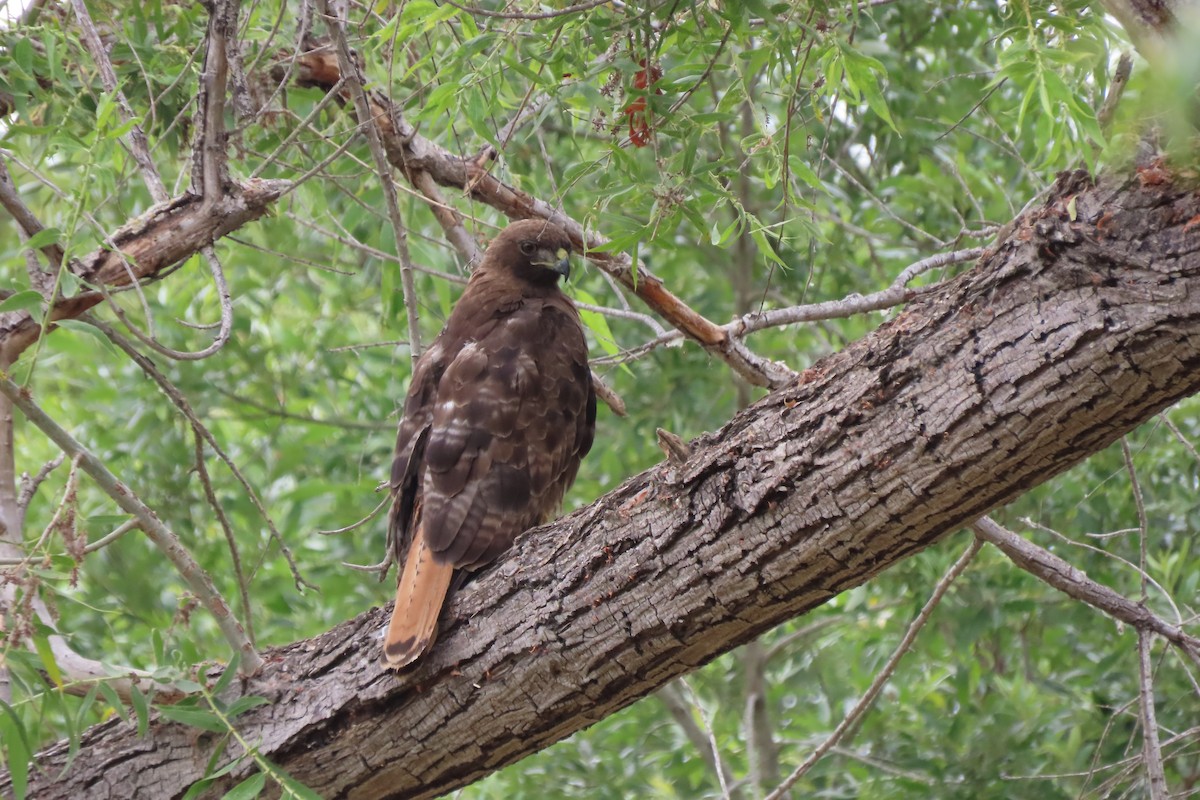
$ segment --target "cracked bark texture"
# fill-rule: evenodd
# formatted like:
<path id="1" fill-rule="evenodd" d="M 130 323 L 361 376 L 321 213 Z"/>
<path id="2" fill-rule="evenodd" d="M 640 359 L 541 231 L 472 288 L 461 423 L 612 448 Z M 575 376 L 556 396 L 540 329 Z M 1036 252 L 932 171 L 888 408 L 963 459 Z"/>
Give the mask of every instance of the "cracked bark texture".
<path id="1" fill-rule="evenodd" d="M 664 464 L 630 479 L 589 507 L 523 536 L 511 553 L 461 592 L 446 613 L 439 644 L 414 670 L 397 677 L 381 669 L 376 653 L 386 610 L 376 608 L 322 636 L 268 652 L 265 669 L 241 689 L 272 701 L 237 718 L 240 735 L 297 778 L 327 798 L 429 798 L 462 786 L 596 722 L 690 670 L 851 588 L 1066 469 L 1200 386 L 1200 194 L 1153 165 L 1095 187 L 1082 172 L 1061 175 L 1047 204 L 1021 218 L 971 271 L 922 295 L 895 318 L 696 441 L 686 464 Z M 119 719 L 90 729 L 66 775 L 67 747 L 61 743 L 41 755 L 31 795 L 38 798 L 178 797 L 200 776 L 221 737 L 158 720 L 143 738 Z M 254 768 L 246 763 L 216 789 L 226 789 Z"/>

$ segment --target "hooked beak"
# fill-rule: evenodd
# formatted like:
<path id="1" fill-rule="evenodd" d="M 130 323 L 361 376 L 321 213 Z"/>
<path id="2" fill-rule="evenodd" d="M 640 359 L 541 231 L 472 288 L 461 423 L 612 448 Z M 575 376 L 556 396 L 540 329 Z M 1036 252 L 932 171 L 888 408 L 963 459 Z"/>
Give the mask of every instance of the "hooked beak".
<path id="1" fill-rule="evenodd" d="M 570 259 L 570 252 L 565 248 L 559 248 L 553 252 L 544 249 L 539 251 L 538 255 L 538 259 L 533 262 L 537 265 L 547 268 L 560 275 L 565 279 L 569 278 L 571 270 Z"/>
<path id="2" fill-rule="evenodd" d="M 561 275 L 565 279 L 569 279 L 571 270 L 571 266 L 569 254 L 561 256 L 561 258 L 554 267 L 554 271 Z"/>

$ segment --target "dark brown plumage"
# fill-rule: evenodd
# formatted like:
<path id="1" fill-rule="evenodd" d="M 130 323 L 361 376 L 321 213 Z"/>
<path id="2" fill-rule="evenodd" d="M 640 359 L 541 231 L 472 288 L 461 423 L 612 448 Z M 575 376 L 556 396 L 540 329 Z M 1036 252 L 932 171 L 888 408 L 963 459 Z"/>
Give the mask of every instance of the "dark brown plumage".
<path id="1" fill-rule="evenodd" d="M 596 401 L 588 367 L 586 342 L 575 305 L 558 287 L 558 278 L 569 274 L 570 240 L 561 228 L 537 219 L 512 223 L 492 242 L 438 337 L 416 363 L 399 428 L 391 478 L 393 503 L 389 519 L 389 540 L 401 568 L 395 606 L 384 640 L 384 660 L 394 670 L 414 662 L 435 641 L 437 617 L 457 575 L 485 566 L 510 547 L 518 534 L 553 517 L 593 441 Z"/>

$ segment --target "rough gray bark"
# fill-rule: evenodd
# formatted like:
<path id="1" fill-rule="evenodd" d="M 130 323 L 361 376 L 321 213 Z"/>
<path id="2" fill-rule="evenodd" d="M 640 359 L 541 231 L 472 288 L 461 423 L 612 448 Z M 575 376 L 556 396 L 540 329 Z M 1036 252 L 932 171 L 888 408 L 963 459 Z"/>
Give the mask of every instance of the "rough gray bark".
<path id="1" fill-rule="evenodd" d="M 239 733 L 297 778 L 328 798 L 430 797 L 460 787 L 592 724 L 683 674 L 873 576 L 1094 453 L 1171 403 L 1200 389 L 1200 194 L 1152 164 L 1121 180 L 1093 186 L 1081 172 L 1062 175 L 1046 206 L 1027 215 L 970 272 L 914 301 L 896 318 L 694 442 L 690 461 L 649 469 L 566 519 L 523 536 L 509 556 L 462 591 L 448 610 L 439 645 L 411 672 L 397 678 L 381 669 L 376 653 L 385 610 L 375 609 L 319 637 L 269 652 L 266 667 L 242 689 L 272 701 L 237 718 Z M 65 777 L 66 745 L 55 746 L 41 756 L 32 794 L 36 798 L 178 797 L 199 777 L 221 737 L 157 720 L 143 739 L 128 725 L 115 721 L 90 729 Z M 247 762 L 230 781 L 254 769 Z"/>

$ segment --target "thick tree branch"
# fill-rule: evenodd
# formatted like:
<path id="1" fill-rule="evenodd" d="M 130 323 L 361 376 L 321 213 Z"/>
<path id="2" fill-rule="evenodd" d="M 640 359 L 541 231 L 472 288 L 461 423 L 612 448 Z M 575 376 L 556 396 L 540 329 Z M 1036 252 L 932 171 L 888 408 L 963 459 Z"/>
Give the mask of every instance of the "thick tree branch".
<path id="1" fill-rule="evenodd" d="M 129 285 L 130 281 L 150 278 L 189 257 L 228 233 L 266 214 L 271 204 L 290 187 L 291 182 L 279 180 L 254 180 L 207 205 L 196 195 L 186 194 L 167 203 L 155 206 L 108 237 L 101 248 L 71 264 L 70 269 L 87 284 L 116 288 Z M 0 313 L 0 350 L 11 363 L 20 352 L 37 340 L 40 325 L 26 311 Z M 76 317 L 104 300 L 100 292 L 88 291 L 56 302 L 49 316 L 49 322 Z"/>
<path id="2" fill-rule="evenodd" d="M 1125 179 L 1094 185 L 1080 172 L 1061 175 L 1046 205 L 1021 219 L 1014 232 L 967 273 L 915 301 L 895 319 L 742 412 L 720 430 L 694 441 L 686 463 L 661 465 L 629 480 L 587 508 L 522 537 L 512 552 L 459 593 L 444 616 L 439 644 L 414 670 L 395 677 L 376 661 L 385 609 L 375 609 L 317 638 L 275 650 L 243 691 L 272 701 L 237 718 L 242 737 L 325 798 L 430 797 L 466 785 L 611 714 L 686 672 L 874 576 L 1105 447 L 1170 404 L 1200 390 L 1200 229 L 1187 223 L 1200 215 L 1200 194 L 1152 166 L 1152 180 Z M 32 793 L 39 798 L 180 796 L 221 742 L 198 739 L 196 730 L 158 720 L 145 740 L 118 720 L 87 731 L 69 772 L 59 777 L 70 750 L 65 743 L 42 754 Z M 226 790 L 251 766 L 222 778 Z M 239 756 L 232 744 L 221 758 Z"/>

